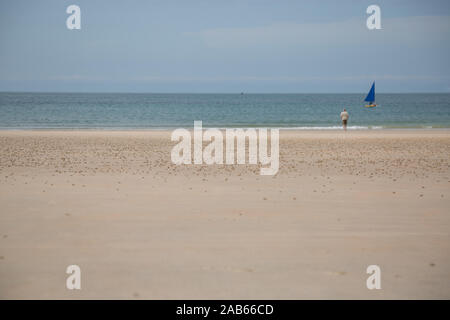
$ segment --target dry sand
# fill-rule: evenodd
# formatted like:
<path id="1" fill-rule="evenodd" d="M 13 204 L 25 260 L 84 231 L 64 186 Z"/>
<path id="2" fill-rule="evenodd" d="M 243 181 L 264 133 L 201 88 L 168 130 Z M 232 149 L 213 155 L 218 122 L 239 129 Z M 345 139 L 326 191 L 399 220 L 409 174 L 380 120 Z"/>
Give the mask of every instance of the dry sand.
<path id="1" fill-rule="evenodd" d="M 450 298 L 450 131 L 399 131 L 308 132 L 304 131 L 282 132 L 280 142 L 280 171 L 275 177 L 260 176 L 258 167 L 249 165 L 177 166 L 171 164 L 169 132 L 57 131 L 0 131 L 0 298 L 47 298 L 190 299 L 291 299 L 314 298 L 346 299 L 415 298 Z M 72 264 L 80 265 L 82 272 L 82 290 L 66 290 L 66 267 Z M 381 290 L 368 290 L 366 269 L 371 263 L 381 267 Z"/>

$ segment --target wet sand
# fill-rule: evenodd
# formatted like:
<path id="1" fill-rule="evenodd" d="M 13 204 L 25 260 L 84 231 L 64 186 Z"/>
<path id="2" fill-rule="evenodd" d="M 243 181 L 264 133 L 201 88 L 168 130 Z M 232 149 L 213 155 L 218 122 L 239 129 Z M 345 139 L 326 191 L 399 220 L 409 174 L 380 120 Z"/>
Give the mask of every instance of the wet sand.
<path id="1" fill-rule="evenodd" d="M 172 165 L 169 152 L 175 143 L 170 141 L 170 132 L 160 131 L 0 131 L 0 298 L 75 299 L 85 298 L 150 299 L 333 299 L 450 298 L 450 130 L 375 130 L 371 131 L 282 131 L 280 142 L 280 169 L 276 176 L 260 176 L 258 165 Z M 80 265 L 82 273 L 82 290 L 66 290 L 66 267 L 72 264 Z M 373 263 L 381 268 L 381 290 L 368 290 L 366 268 Z"/>

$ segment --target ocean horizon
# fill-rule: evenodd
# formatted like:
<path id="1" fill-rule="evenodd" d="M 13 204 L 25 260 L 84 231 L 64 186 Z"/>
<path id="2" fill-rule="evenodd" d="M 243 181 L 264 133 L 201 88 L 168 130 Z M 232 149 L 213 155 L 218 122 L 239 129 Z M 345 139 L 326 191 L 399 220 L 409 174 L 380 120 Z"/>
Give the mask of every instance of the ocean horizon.
<path id="1" fill-rule="evenodd" d="M 203 127 L 226 128 L 238 127 L 242 128 L 261 127 L 287 129 L 325 130 L 340 129 L 341 125 L 339 115 L 344 107 L 350 112 L 349 129 L 450 129 L 450 93 L 377 93 L 377 108 L 364 108 L 365 93 L 96 93 L 30 92 L 0 92 L 0 129 L 7 130 L 50 129 L 115 129 L 120 130 L 171 129 L 180 127 L 191 128 L 195 120 L 202 120 Z"/>

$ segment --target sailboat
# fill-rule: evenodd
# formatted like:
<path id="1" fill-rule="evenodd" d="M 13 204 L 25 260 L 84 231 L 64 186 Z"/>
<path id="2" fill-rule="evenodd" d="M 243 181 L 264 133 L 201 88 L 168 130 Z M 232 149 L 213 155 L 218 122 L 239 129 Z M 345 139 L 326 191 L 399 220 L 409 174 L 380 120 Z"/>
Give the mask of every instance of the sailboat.
<path id="1" fill-rule="evenodd" d="M 375 82 L 373 82 L 372 86 L 364 101 L 368 102 L 368 104 L 364 106 L 368 108 L 369 108 L 378 106 L 375 103 Z"/>

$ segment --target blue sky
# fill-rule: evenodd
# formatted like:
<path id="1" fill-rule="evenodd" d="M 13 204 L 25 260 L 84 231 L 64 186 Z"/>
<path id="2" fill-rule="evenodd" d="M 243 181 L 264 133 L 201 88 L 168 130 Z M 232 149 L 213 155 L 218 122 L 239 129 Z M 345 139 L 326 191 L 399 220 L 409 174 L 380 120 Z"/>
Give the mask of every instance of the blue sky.
<path id="1" fill-rule="evenodd" d="M 372 81 L 376 79 L 378 92 L 450 92 L 450 1 L 417 1 L 409 0 L 365 1 L 361 0 L 347 1 L 227 0 L 141 1 L 85 0 L 81 1 L 45 0 L 36 1 L 0 0 L 0 91 L 127 92 L 301 92 L 363 92 L 368 90 Z M 366 26 L 366 7 L 377 3 L 381 8 L 381 30 L 368 30 Z M 67 30 L 66 25 L 66 9 L 71 3 L 81 7 L 81 30 Z"/>

